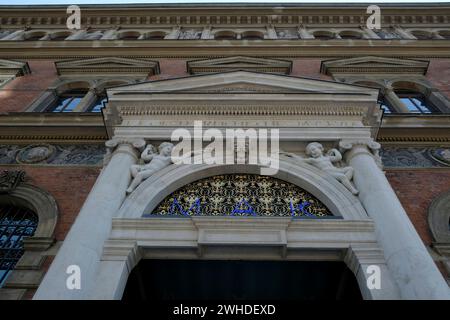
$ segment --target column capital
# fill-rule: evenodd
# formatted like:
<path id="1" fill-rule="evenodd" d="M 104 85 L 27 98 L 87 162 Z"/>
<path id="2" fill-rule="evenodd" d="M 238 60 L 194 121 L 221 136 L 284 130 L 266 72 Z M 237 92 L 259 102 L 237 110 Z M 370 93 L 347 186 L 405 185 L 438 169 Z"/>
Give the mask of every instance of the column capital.
<path id="1" fill-rule="evenodd" d="M 343 153 L 347 163 L 355 156 L 361 154 L 365 154 L 369 155 L 373 158 L 380 169 L 382 168 L 382 162 L 379 153 L 381 146 L 380 144 L 372 139 L 363 139 L 359 140 L 341 140 L 339 143 L 339 150 Z"/>
<path id="2" fill-rule="evenodd" d="M 104 166 L 106 166 L 109 162 L 114 153 L 119 152 L 123 152 L 132 154 L 132 156 L 138 159 L 140 153 L 145 149 L 146 143 L 144 139 L 140 138 L 113 138 L 105 142 L 106 149 L 106 153 L 104 157 Z"/>

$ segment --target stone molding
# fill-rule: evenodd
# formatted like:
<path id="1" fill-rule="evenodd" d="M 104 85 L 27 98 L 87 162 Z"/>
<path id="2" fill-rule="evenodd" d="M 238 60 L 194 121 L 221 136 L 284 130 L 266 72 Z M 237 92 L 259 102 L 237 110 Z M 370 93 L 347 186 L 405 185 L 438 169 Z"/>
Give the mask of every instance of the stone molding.
<path id="1" fill-rule="evenodd" d="M 136 77 L 146 77 L 155 75 L 160 73 L 159 68 L 159 63 L 154 61 L 131 58 L 109 57 L 103 57 L 99 58 L 57 61 L 55 64 L 59 76 L 87 75 L 103 76 L 120 75 L 125 75 L 128 77 L 138 76 Z"/>
<path id="2" fill-rule="evenodd" d="M 321 62 L 321 72 L 328 75 L 335 76 L 342 74 L 366 74 L 370 73 L 387 74 L 410 74 L 425 75 L 428 69 L 429 61 L 422 61 L 416 60 L 381 57 L 373 56 L 366 56 L 362 57 L 352 58 L 329 60 Z"/>
<path id="3" fill-rule="evenodd" d="M 384 259 L 383 251 L 377 245 L 373 222 L 369 220 L 334 221 L 328 220 L 316 221 L 286 218 L 210 217 L 181 218 L 113 219 L 110 238 L 105 242 L 102 259 L 102 270 L 106 271 L 111 266 L 125 263 L 127 270 L 118 283 L 108 286 L 112 292 L 102 294 L 120 297 L 127 275 L 141 259 L 163 257 L 167 258 L 218 259 L 237 258 L 250 255 L 255 259 L 294 260 L 322 259 L 345 262 L 356 276 L 365 299 L 399 299 L 398 287 L 392 281 Z M 366 285 L 367 274 L 364 272 L 369 264 L 379 265 L 383 273 L 383 283 L 382 290 L 367 290 Z M 170 251 L 163 250 L 170 247 Z"/>
<path id="4" fill-rule="evenodd" d="M 0 59 L 0 76 L 9 76 L 14 77 L 23 76 L 31 73 L 31 71 L 27 62 L 22 62 L 10 60 Z"/>
<path id="5" fill-rule="evenodd" d="M 289 74 L 292 68 L 292 61 L 243 56 L 233 56 L 224 58 L 200 60 L 188 61 L 187 64 L 187 71 L 191 74 L 220 73 L 221 72 L 243 70 L 250 71 Z"/>

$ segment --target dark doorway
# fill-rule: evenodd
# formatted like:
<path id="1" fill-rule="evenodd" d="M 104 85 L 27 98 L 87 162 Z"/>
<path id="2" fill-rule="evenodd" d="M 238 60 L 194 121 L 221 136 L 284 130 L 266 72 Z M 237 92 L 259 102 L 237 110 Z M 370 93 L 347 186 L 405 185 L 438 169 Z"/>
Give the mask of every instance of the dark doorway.
<path id="1" fill-rule="evenodd" d="M 123 296 L 123 300 L 182 300 L 235 299 L 239 300 L 250 299 L 314 300 L 362 300 L 356 278 L 343 262 L 268 261 L 233 261 L 211 260 L 143 260 L 131 271 Z"/>

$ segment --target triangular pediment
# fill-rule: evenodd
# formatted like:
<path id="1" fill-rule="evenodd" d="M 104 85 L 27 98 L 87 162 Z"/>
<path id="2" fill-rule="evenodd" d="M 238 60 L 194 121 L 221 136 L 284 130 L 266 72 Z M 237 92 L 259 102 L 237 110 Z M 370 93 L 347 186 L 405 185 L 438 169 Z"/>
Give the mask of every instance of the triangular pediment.
<path id="1" fill-rule="evenodd" d="M 426 74 L 428 68 L 429 62 L 427 61 L 404 59 L 382 57 L 370 56 L 362 57 L 334 60 L 322 61 L 321 72 L 328 75 L 344 74 L 373 73 L 402 73 L 417 74 L 421 75 Z"/>
<path id="2" fill-rule="evenodd" d="M 74 75 L 87 73 L 101 75 L 121 74 L 128 75 L 150 76 L 152 75 L 159 74 L 159 66 L 158 62 L 149 60 L 129 58 L 109 57 L 103 57 L 101 58 L 83 59 L 59 61 L 55 63 L 56 68 L 59 75 Z"/>
<path id="3" fill-rule="evenodd" d="M 27 63 L 25 62 L 16 61 L 10 60 L 0 59 L 0 75 L 5 76 L 23 76 L 23 75 L 31 73 L 30 69 Z"/>
<path id="4" fill-rule="evenodd" d="M 187 69 L 190 74 L 202 74 L 213 73 L 243 70 L 248 71 L 264 72 L 282 74 L 290 74 L 292 67 L 292 62 L 283 60 L 262 58 L 243 56 L 234 56 L 231 57 L 191 61 L 187 62 Z"/>
<path id="5" fill-rule="evenodd" d="M 137 95 L 149 93 L 153 94 L 164 93 L 243 93 L 288 93 L 311 94 L 332 94 L 339 95 L 348 94 L 353 95 L 378 96 L 378 91 L 374 89 L 359 86 L 336 82 L 272 74 L 268 74 L 244 71 L 234 71 L 217 74 L 212 74 L 171 79 L 143 82 L 136 84 L 126 85 L 108 89 L 108 93 L 111 98 L 120 96 Z"/>

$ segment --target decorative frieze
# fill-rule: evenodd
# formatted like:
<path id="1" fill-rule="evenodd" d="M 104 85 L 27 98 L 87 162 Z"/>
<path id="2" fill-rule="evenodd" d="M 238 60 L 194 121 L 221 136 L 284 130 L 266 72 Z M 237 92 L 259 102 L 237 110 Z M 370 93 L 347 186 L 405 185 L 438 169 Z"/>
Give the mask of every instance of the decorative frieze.
<path id="1" fill-rule="evenodd" d="M 421 148 L 413 147 L 384 147 L 380 152 L 383 164 L 385 168 L 422 168 L 445 167 L 450 167 L 450 148 L 429 148 L 425 147 Z"/>
<path id="2" fill-rule="evenodd" d="M 92 144 L 94 145 L 63 145 L 58 144 L 54 145 L 46 144 L 34 144 L 30 145 L 0 145 L 0 165 L 23 164 L 56 165 L 102 165 L 103 157 L 105 153 L 105 147 L 102 145 Z"/>

